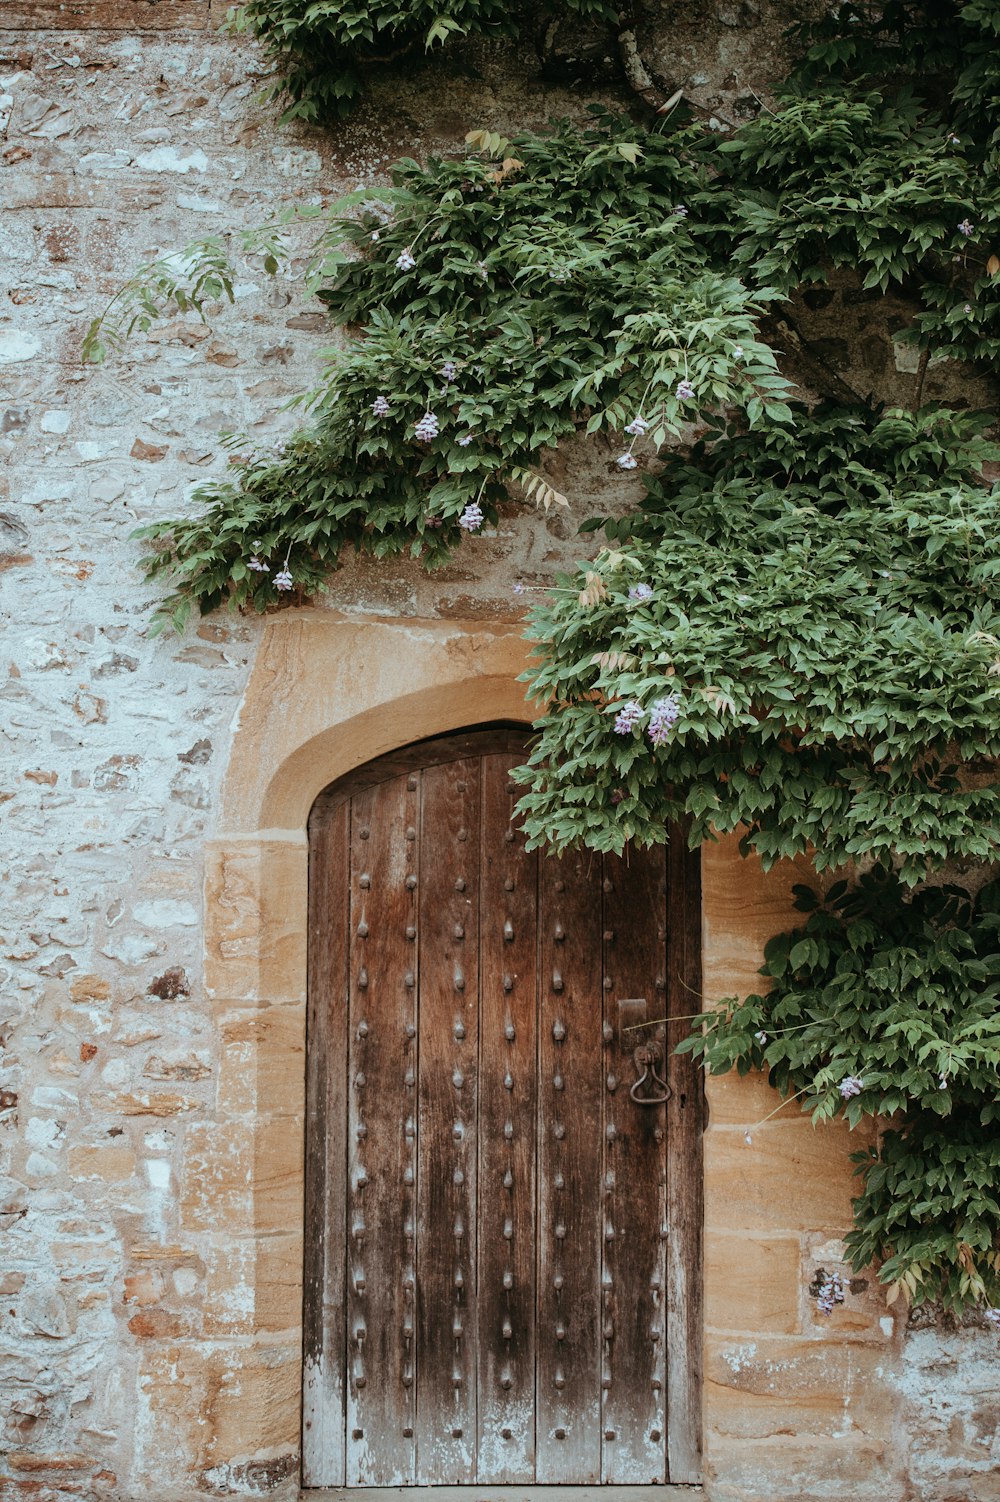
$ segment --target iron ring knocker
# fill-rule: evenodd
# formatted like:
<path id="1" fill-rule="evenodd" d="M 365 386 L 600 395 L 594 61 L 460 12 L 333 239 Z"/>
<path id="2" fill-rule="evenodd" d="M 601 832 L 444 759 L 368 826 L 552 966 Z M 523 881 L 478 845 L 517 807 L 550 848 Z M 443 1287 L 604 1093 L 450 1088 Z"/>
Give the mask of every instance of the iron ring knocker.
<path id="1" fill-rule="evenodd" d="M 637 1070 L 642 1071 L 630 1090 L 630 1098 L 639 1106 L 648 1106 L 657 1105 L 668 1100 L 672 1092 L 666 1081 L 658 1072 L 656 1066 L 662 1055 L 662 1049 L 657 1045 L 641 1045 L 634 1050 L 633 1056 Z M 647 1092 L 654 1091 L 659 1087 L 659 1093 L 639 1093 L 648 1080 Z"/>

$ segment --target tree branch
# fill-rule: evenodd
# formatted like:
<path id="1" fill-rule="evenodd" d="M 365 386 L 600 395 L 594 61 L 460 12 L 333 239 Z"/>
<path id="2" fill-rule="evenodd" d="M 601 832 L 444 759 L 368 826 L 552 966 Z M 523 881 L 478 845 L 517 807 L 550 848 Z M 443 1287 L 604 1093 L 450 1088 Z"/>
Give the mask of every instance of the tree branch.
<path id="1" fill-rule="evenodd" d="M 789 314 L 785 311 L 780 315 L 764 321 L 772 334 L 784 338 L 793 353 L 803 365 L 810 381 L 822 395 L 866 406 L 869 400 L 841 376 L 825 361 L 813 352 Z"/>

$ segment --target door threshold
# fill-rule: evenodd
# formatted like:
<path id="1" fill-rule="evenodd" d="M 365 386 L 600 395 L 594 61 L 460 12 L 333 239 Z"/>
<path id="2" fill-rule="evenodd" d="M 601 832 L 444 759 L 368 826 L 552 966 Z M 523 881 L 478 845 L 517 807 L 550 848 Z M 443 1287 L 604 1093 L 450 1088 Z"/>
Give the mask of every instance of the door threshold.
<path id="1" fill-rule="evenodd" d="M 652 1483 L 645 1485 L 548 1485 L 544 1484 L 498 1485 L 469 1483 L 464 1485 L 413 1485 L 401 1487 L 347 1487 L 302 1489 L 299 1494 L 300 1502 L 397 1502 L 404 1502 L 416 1496 L 426 1496 L 429 1502 L 581 1502 L 655 1502 L 698 1502 L 704 1495 L 701 1484 Z"/>

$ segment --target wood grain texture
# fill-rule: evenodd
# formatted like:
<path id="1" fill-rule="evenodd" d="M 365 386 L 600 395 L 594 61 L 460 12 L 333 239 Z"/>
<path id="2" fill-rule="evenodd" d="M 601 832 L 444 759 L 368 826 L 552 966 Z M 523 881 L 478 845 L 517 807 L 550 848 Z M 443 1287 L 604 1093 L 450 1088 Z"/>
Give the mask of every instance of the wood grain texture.
<path id="1" fill-rule="evenodd" d="M 478 951 L 480 766 L 478 757 L 432 767 L 422 773 L 420 928 L 421 937 L 418 1216 L 418 1405 L 417 1480 L 451 1484 L 475 1480 L 477 1435 L 476 1387 L 477 1335 L 475 1316 L 477 1215 Z"/>
<path id="2" fill-rule="evenodd" d="M 495 1482 L 533 1482 L 535 1472 L 535 1402 L 536 1087 L 537 855 L 525 852 L 523 835 L 511 821 L 516 792 L 508 774 L 521 757 L 511 752 L 482 758 L 482 828 L 480 914 L 479 1255 L 478 1293 L 479 1351 L 479 1474 Z"/>
<path id="3" fill-rule="evenodd" d="M 142 31 L 203 30 L 210 24 L 210 0 L 4 0 L 0 7 L 0 32 L 11 30 L 114 30 L 134 32 Z"/>
<path id="4" fill-rule="evenodd" d="M 668 1078 L 672 1093 L 667 1107 L 668 1159 L 667 1188 L 667 1230 L 668 1475 L 674 1483 L 696 1483 L 702 1479 L 702 1450 L 703 1226 L 704 1222 L 703 1153 L 705 1110 L 703 1074 L 691 1055 L 672 1052 L 691 1030 L 686 1017 L 702 1008 L 700 852 L 688 850 L 685 827 L 673 827 L 668 848 L 668 888 L 670 896 L 670 918 L 668 930 Z"/>
<path id="5" fill-rule="evenodd" d="M 541 858 L 539 870 L 539 1242 L 536 1424 L 538 1481 L 549 1483 L 582 1483 L 600 1480 L 601 1456 L 600 1418 L 601 1130 L 601 899 L 598 858 L 577 852 L 559 859 Z"/>
<path id="6" fill-rule="evenodd" d="M 607 1483 L 633 1484 L 663 1482 L 666 1472 L 666 1378 L 664 1317 L 666 1176 L 666 1105 L 640 1105 L 629 1094 L 638 1077 L 634 1048 L 656 1039 L 657 1027 L 622 1034 L 617 1003 L 620 998 L 646 997 L 649 1020 L 663 1016 L 666 994 L 666 852 L 661 848 L 630 852 L 626 858 L 605 857 L 603 865 L 603 915 L 605 1124 L 602 1352 L 602 1479 Z"/>
<path id="7" fill-rule="evenodd" d="M 350 807 L 344 804 L 311 829 L 309 892 L 310 943 L 307 1017 L 303 1320 L 303 1485 L 311 1486 L 343 1485 L 345 1478 L 345 1397 L 344 1386 L 345 1318 L 345 1154 L 346 1058 L 349 946 L 349 865 Z"/>
<path id="8" fill-rule="evenodd" d="M 413 1480 L 415 1468 L 415 1208 L 413 1192 L 417 1049 L 416 968 L 408 932 L 416 923 L 418 778 L 401 776 L 378 789 L 359 794 L 353 801 L 351 828 L 351 956 L 348 1080 L 348 1196 L 346 1224 L 349 1263 L 347 1309 L 347 1483 L 390 1486 Z"/>
<path id="9" fill-rule="evenodd" d="M 475 1484 L 502 1499 L 504 1488 L 560 1484 L 563 1502 L 603 1481 L 606 1502 L 651 1483 L 696 1482 L 700 1474 L 702 1155 L 704 1112 L 700 1070 L 669 1052 L 684 1036 L 700 995 L 700 864 L 676 832 L 668 852 L 631 853 L 623 860 L 580 854 L 559 861 L 528 854 L 510 819 L 516 796 L 508 771 L 523 758 L 524 735 L 505 731 L 468 734 L 408 748 L 333 785 L 317 802 L 310 823 L 311 856 L 304 1434 L 305 1484 L 375 1486 Z M 665 1067 L 673 1094 L 665 1108 L 632 1102 L 634 1040 L 619 1038 L 618 998 L 645 995 L 649 1019 L 668 1014 Z"/>

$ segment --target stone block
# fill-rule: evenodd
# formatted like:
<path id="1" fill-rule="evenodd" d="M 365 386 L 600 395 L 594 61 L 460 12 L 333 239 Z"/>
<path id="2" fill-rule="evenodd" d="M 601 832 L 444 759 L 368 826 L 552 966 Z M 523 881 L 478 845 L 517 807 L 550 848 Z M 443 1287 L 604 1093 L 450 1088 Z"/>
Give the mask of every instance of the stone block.
<path id="1" fill-rule="evenodd" d="M 70 1148 L 67 1157 L 70 1177 L 75 1180 L 100 1180 L 110 1183 L 121 1182 L 132 1177 L 136 1169 L 136 1155 L 128 1146 L 81 1146 Z"/>
<path id="2" fill-rule="evenodd" d="M 704 1268 L 705 1324 L 708 1329 L 771 1333 L 796 1333 L 800 1327 L 801 1239 L 794 1235 L 755 1235 L 741 1230 L 736 1232 L 707 1231 L 705 1239 Z"/>
<path id="3" fill-rule="evenodd" d="M 267 1114 L 293 1114 L 301 1116 L 304 1110 L 305 1032 L 305 1009 L 302 1004 L 228 1012 L 221 1020 L 221 1056 L 218 1091 L 218 1110 L 221 1117 Z"/>
<path id="4" fill-rule="evenodd" d="M 726 996 L 766 991 L 770 982 L 758 974 L 767 940 L 790 926 L 798 918 L 793 909 L 792 887 L 798 883 L 815 884 L 817 878 L 805 856 L 795 861 L 782 861 L 765 874 L 757 858 L 740 858 L 738 850 L 738 832 L 702 846 L 703 936 L 703 989 L 707 1005 Z"/>
<path id="5" fill-rule="evenodd" d="M 220 1231 L 245 1234 L 253 1227 L 253 1167 L 254 1135 L 252 1125 L 193 1123 L 186 1132 L 181 1191 L 181 1222 L 184 1228 L 193 1231 Z"/>
<path id="6" fill-rule="evenodd" d="M 855 1190 L 849 1154 L 855 1145 L 843 1124 L 829 1124 L 816 1128 L 807 1120 L 786 1124 L 769 1123 L 752 1131 L 752 1142 L 749 1146 L 740 1127 L 712 1127 L 705 1133 L 705 1223 L 709 1229 L 724 1231 L 812 1231 L 843 1236 L 852 1223 L 851 1197 Z"/>
<path id="7" fill-rule="evenodd" d="M 889 1441 L 899 1402 L 891 1385 L 885 1381 L 885 1354 L 870 1344 L 836 1341 L 832 1326 L 829 1339 L 751 1335 L 730 1338 L 708 1335 L 705 1348 L 705 1420 L 713 1435 L 749 1439 L 811 1434 L 837 1439 Z"/>
<path id="8" fill-rule="evenodd" d="M 213 843 L 207 850 L 205 888 L 206 914 L 205 985 L 217 997 L 239 998 L 243 1001 L 300 1002 L 305 1001 L 307 852 L 304 842 L 246 840 L 229 844 Z"/>
<path id="9" fill-rule="evenodd" d="M 136 1484 L 152 1497 L 162 1496 L 163 1477 L 169 1475 L 176 1490 L 209 1470 L 221 1481 L 231 1467 L 297 1454 L 299 1445 L 301 1359 L 298 1341 L 249 1347 L 227 1343 L 144 1345 L 139 1377 Z M 209 1480 L 209 1491 L 221 1490 Z"/>
<path id="10" fill-rule="evenodd" d="M 255 1227 L 259 1232 L 282 1232 L 301 1224 L 303 1199 L 304 1117 L 276 1116 L 259 1121 L 256 1128 L 253 1170 Z"/>
<path id="11" fill-rule="evenodd" d="M 726 1074 L 705 1077 L 705 1085 L 709 1127 L 732 1125 L 747 1130 L 767 1116 L 781 1104 L 781 1096 L 769 1085 L 766 1073 L 756 1071 L 744 1076 L 732 1071 Z M 802 1117 L 799 1102 L 791 1101 L 782 1108 L 781 1120 L 794 1122 Z"/>
<path id="12" fill-rule="evenodd" d="M 254 1231 L 285 1231 L 301 1222 L 303 1183 L 303 1118 L 280 1116 L 247 1123 L 198 1123 L 191 1126 L 186 1135 L 181 1197 L 182 1225 L 187 1229 L 246 1235 Z"/>
<path id="13" fill-rule="evenodd" d="M 165 1287 L 165 1283 L 162 1273 L 155 1266 L 145 1266 L 124 1278 L 123 1299 L 125 1303 L 146 1306 L 158 1304 L 162 1299 Z"/>
<path id="14" fill-rule="evenodd" d="M 250 1334 L 259 1331 L 299 1330 L 302 1316 L 302 1238 L 300 1232 L 275 1232 L 238 1238 L 213 1238 L 205 1249 L 204 1328 L 208 1336 Z"/>
<path id="15" fill-rule="evenodd" d="M 907 1495 L 887 1446 L 854 1436 L 832 1439 L 817 1435 L 801 1436 L 792 1433 L 755 1440 L 732 1436 L 709 1436 L 706 1455 L 706 1495 L 710 1502 L 849 1502 L 900 1502 Z"/>

